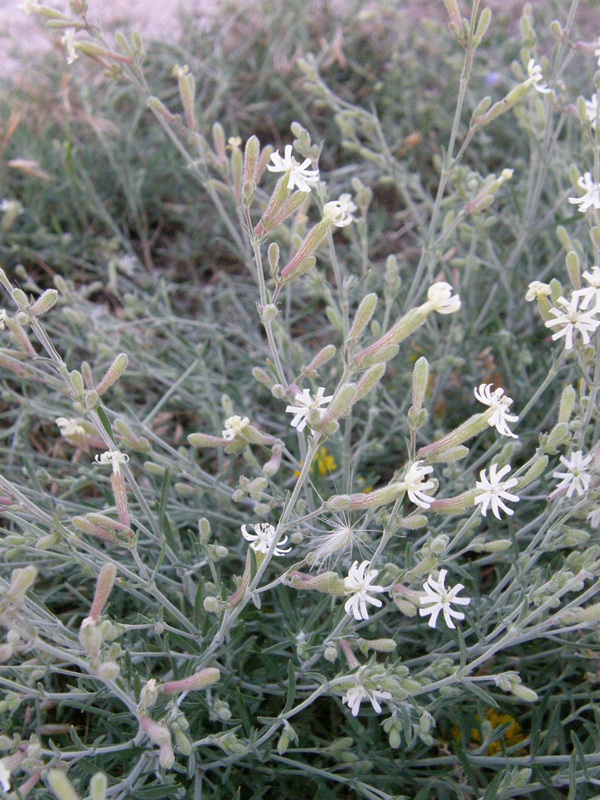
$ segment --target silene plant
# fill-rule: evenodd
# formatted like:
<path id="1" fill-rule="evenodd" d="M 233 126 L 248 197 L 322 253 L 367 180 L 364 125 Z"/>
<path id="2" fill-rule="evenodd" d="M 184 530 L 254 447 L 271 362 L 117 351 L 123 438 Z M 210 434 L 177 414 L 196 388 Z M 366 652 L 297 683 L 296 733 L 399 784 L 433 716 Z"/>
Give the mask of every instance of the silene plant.
<path id="1" fill-rule="evenodd" d="M 48 269 L 53 286 L 24 264 L 0 271 L 5 303 L 0 315 L 4 465 L 1 471 L 0 789 L 7 798 L 268 798 L 284 791 L 289 797 L 440 798 L 591 798 L 600 782 L 598 718 L 600 546 L 600 347 L 600 141 L 597 94 L 600 83 L 600 39 L 581 41 L 575 35 L 576 1 L 551 26 L 544 48 L 538 42 L 531 7 L 522 9 L 519 54 L 511 71 L 485 78 L 497 99 L 476 97 L 489 42 L 491 11 L 474 0 L 464 19 L 455 0 L 444 0 L 447 26 L 436 33 L 456 77 L 455 107 L 422 177 L 406 160 L 418 137 L 399 136 L 375 90 L 372 103 L 348 94 L 328 68 L 350 69 L 357 19 L 374 41 L 384 32 L 370 12 L 339 22 L 351 43 L 339 38 L 319 56 L 306 52 L 288 66 L 316 117 L 278 131 L 275 143 L 210 117 L 202 65 L 169 67 L 167 92 L 150 91 L 157 72 L 138 35 L 105 40 L 84 0 L 72 0 L 68 13 L 28 0 L 23 7 L 59 32 L 70 71 L 87 62 L 94 80 L 137 99 L 153 118 L 206 204 L 218 239 L 240 268 L 234 276 L 219 272 L 197 302 L 176 307 L 176 284 L 145 271 L 132 254 L 111 252 L 105 278 L 91 287 L 67 270 Z M 3 237 L 21 254 L 30 212 L 25 203 L 7 198 L 1 206 Z M 581 65 L 573 91 L 569 70 L 574 58 Z M 93 121 L 101 141 L 109 128 Z M 568 169 L 569 144 L 577 161 Z"/>

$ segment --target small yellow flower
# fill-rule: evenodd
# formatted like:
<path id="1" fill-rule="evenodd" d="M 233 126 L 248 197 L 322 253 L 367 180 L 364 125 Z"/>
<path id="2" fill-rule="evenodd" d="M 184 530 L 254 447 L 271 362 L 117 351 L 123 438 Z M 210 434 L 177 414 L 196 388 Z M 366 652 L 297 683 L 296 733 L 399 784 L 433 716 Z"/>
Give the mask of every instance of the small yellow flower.
<path id="1" fill-rule="evenodd" d="M 337 464 L 334 456 L 327 451 L 326 447 L 321 447 L 315 457 L 310 469 L 310 475 L 314 477 L 316 471 L 319 475 L 324 477 L 337 470 Z M 294 473 L 295 477 L 299 477 L 301 473 L 298 469 Z"/>

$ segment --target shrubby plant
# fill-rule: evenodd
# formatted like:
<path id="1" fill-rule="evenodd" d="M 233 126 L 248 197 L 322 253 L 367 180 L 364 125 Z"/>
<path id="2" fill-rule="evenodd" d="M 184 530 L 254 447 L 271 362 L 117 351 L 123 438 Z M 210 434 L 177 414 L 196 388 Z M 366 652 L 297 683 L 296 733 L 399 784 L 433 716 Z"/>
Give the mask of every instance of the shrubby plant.
<path id="1" fill-rule="evenodd" d="M 281 49 L 259 50 L 263 30 L 286 30 L 287 10 L 250 20 L 258 90 L 282 105 L 271 139 L 253 130 L 232 70 L 227 75 L 241 118 L 207 103 L 207 64 L 165 65 L 166 52 L 146 53 L 139 37 L 117 34 L 113 46 L 88 22 L 87 4 L 74 0 L 68 13 L 28 1 L 24 7 L 58 30 L 81 98 L 101 67 L 103 91 L 136 111 L 135 135 L 156 143 L 156 130 L 139 109 L 148 108 L 180 160 L 172 178 L 181 196 L 167 244 L 154 246 L 143 179 L 127 162 L 111 203 L 98 196 L 82 157 L 28 164 L 23 182 L 62 174 L 70 196 L 83 195 L 70 232 L 67 214 L 46 209 L 8 175 L 2 210 L 2 469 L 0 476 L 2 532 L 0 785 L 13 798 L 271 797 L 449 798 L 590 797 L 600 777 L 596 698 L 600 574 L 598 413 L 600 297 L 597 104 L 599 43 L 577 40 L 575 1 L 539 43 L 530 6 L 522 10 L 519 53 L 512 38 L 493 40 L 490 11 L 475 0 L 466 18 L 453 0 L 444 0 L 449 27 L 431 27 L 406 50 L 383 51 L 390 86 L 422 48 L 455 76 L 457 100 L 453 118 L 424 93 L 416 112 L 385 92 L 360 64 L 360 36 L 376 49 L 377 14 L 341 19 L 330 45 L 311 29 L 311 15 L 294 6 L 306 51 L 291 64 Z M 272 88 L 276 57 L 303 80 L 301 89 Z M 181 221 L 200 202 L 208 236 L 195 242 Z M 516 55 L 512 74 L 491 77 L 485 64 L 492 47 L 497 59 Z M 7 158 L 28 139 L 15 121 L 6 135 Z M 184 259 L 193 252 L 218 260 L 198 276 Z M 96 119 L 102 150 L 117 172 L 118 162 Z M 292 120 L 301 98 L 315 119 Z M 216 50 L 214 72 L 225 83 L 225 63 Z M 247 59 L 246 43 L 237 40 L 236 64 Z M 495 96 L 480 95 L 484 77 Z"/>

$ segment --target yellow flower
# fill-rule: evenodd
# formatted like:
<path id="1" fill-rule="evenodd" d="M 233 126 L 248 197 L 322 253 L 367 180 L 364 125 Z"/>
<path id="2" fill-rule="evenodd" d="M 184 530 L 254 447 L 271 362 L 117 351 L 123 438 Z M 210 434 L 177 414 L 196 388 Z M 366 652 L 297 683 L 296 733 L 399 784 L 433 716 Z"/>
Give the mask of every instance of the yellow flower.
<path id="1" fill-rule="evenodd" d="M 333 455 L 330 454 L 325 447 L 321 447 L 315 457 L 310 469 L 310 474 L 314 477 L 316 471 L 321 476 L 325 476 L 333 472 L 337 469 L 337 464 Z M 295 477 L 299 477 L 301 473 L 298 469 L 294 473 Z"/>

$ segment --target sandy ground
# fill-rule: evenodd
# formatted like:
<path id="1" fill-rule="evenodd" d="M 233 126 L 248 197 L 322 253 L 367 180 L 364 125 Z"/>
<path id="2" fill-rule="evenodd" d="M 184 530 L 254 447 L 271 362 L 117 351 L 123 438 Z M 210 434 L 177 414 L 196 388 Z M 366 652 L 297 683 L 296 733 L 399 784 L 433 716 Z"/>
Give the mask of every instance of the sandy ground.
<path id="1" fill-rule="evenodd" d="M 130 24 L 149 38 L 158 37 L 165 40 L 174 39 L 180 34 L 179 10 L 196 15 L 200 18 L 209 16 L 218 4 L 218 0 L 89 0 L 88 18 L 91 23 L 97 24 L 105 30 L 118 27 L 124 30 Z M 20 51 L 42 51 L 50 46 L 49 35 L 41 29 L 34 16 L 27 16 L 21 8 L 22 0 L 0 0 L 0 62 L 3 66 L 4 73 L 14 74 L 18 68 Z M 67 0 L 47 0 L 49 6 L 68 13 L 69 5 Z"/>

